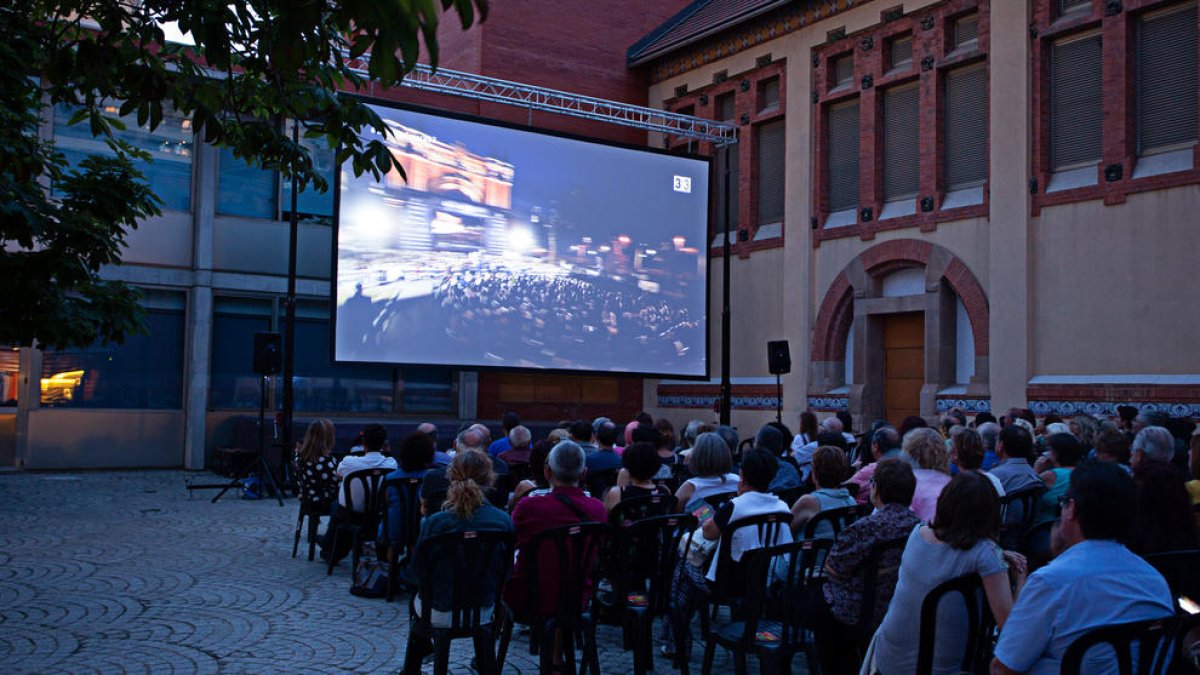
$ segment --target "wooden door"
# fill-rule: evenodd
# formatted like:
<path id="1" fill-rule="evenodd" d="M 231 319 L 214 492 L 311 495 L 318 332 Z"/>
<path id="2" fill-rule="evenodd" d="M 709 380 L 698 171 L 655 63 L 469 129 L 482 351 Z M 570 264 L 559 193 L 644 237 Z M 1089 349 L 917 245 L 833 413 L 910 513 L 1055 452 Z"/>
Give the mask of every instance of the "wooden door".
<path id="1" fill-rule="evenodd" d="M 898 427 L 905 417 L 920 414 L 920 392 L 924 382 L 924 315 L 920 312 L 886 315 L 883 322 L 884 362 L 884 398 L 886 419 Z"/>

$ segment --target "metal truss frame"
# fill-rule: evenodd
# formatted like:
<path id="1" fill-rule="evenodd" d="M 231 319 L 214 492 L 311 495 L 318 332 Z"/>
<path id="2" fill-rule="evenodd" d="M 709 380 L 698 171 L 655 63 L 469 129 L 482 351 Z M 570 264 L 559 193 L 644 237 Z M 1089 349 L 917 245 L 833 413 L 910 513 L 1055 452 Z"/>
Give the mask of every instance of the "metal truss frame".
<path id="1" fill-rule="evenodd" d="M 711 142 L 719 148 L 737 143 L 737 125 L 647 107 L 621 103 L 599 98 L 442 68 L 434 70 L 425 64 L 418 64 L 400 82 L 401 86 L 471 99 L 510 105 L 536 111 L 553 113 L 661 133 L 697 141 Z M 352 71 L 368 79 L 366 59 L 360 58 L 346 61 Z"/>

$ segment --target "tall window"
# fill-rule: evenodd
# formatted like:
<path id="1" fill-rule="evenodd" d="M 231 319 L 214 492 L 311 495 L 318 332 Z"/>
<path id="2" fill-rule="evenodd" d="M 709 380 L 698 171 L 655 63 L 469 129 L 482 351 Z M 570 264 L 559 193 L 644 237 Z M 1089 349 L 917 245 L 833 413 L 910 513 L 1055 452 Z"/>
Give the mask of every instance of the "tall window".
<path id="1" fill-rule="evenodd" d="M 885 202 L 893 202 L 915 198 L 919 190 L 920 173 L 919 150 L 919 91 L 917 82 L 886 89 L 883 96 L 883 133 L 884 146 L 883 169 L 883 196 Z"/>
<path id="2" fill-rule="evenodd" d="M 952 191 L 981 185 L 986 181 L 988 162 L 988 84 L 986 64 L 980 63 L 949 71 L 945 79 L 944 173 L 947 190 Z"/>
<path id="3" fill-rule="evenodd" d="M 119 117 L 120 102 L 115 100 L 104 107 L 103 112 L 107 116 L 120 118 L 125 126 L 125 130 L 114 130 L 115 136 L 134 147 L 148 152 L 152 160 L 135 160 L 134 164 L 145 176 L 152 190 L 162 200 L 164 209 L 190 211 L 192 161 L 194 138 L 190 120 L 168 108 L 164 109 L 162 123 L 151 132 L 147 125 L 138 126 L 135 112 Z M 75 165 L 87 155 L 111 156 L 112 152 L 101 138 L 93 137 L 87 120 L 71 125 L 69 121 L 79 108 L 66 104 L 55 105 L 53 120 L 56 145 L 71 165 Z"/>
<path id="4" fill-rule="evenodd" d="M 254 333 L 272 330 L 272 305 L 270 300 L 230 297 L 219 297 L 214 299 L 210 369 L 209 407 L 215 409 L 254 409 L 259 406 L 261 377 L 253 371 L 253 345 Z"/>
<path id="5" fill-rule="evenodd" d="M 905 34 L 889 40 L 887 58 L 888 62 L 887 67 L 888 71 L 908 69 L 912 64 L 912 52 L 913 42 L 911 34 Z"/>
<path id="6" fill-rule="evenodd" d="M 18 403 L 19 389 L 20 353 L 17 348 L 6 346 L 0 346 L 0 407 L 15 407 Z"/>
<path id="7" fill-rule="evenodd" d="M 831 89 L 839 89 L 843 87 L 849 87 L 853 84 L 854 78 L 854 58 L 852 53 L 834 58 L 831 63 L 830 72 L 829 85 Z"/>
<path id="8" fill-rule="evenodd" d="M 859 202 L 859 151 L 860 147 L 859 110 L 859 101 L 856 99 L 851 101 L 830 105 L 828 117 L 828 155 L 829 159 L 828 192 L 829 210 L 833 212 L 857 209 Z"/>
<path id="9" fill-rule="evenodd" d="M 785 151 L 784 120 L 780 120 L 757 127 L 758 161 L 757 173 L 758 225 L 782 223 L 784 212 Z"/>
<path id="10" fill-rule="evenodd" d="M 714 221 L 717 227 L 717 232 L 728 232 L 735 228 L 738 221 L 739 197 L 739 166 L 737 145 L 717 149 L 714 167 L 716 173 L 714 183 L 716 194 L 714 205 L 716 211 Z M 735 115 L 735 94 L 731 92 L 716 96 L 713 115 L 718 121 L 733 122 Z M 726 171 L 728 171 L 728 189 L 726 189 Z M 719 236 L 715 241 L 720 242 Z"/>
<path id="11" fill-rule="evenodd" d="M 290 217 L 291 199 L 291 181 L 280 179 L 277 172 L 264 170 L 260 167 L 235 157 L 229 148 L 221 148 L 219 164 L 217 212 L 223 215 L 286 220 Z M 301 221 L 332 223 L 335 167 L 335 153 L 327 147 L 323 139 L 308 139 L 301 137 L 300 142 L 309 152 L 316 169 L 329 183 L 329 189 L 322 194 L 310 186 L 300 191 L 297 197 L 297 213 Z"/>
<path id="12" fill-rule="evenodd" d="M 1053 45 L 1050 56 L 1050 166 L 1053 171 L 1067 170 L 1097 163 L 1102 158 L 1103 106 L 1102 58 L 1101 37 L 1097 31 L 1057 40 Z"/>
<path id="13" fill-rule="evenodd" d="M 184 324 L 184 298 L 183 294 L 147 292 L 144 302 L 147 306 L 146 334 L 128 336 L 123 344 L 95 344 L 87 348 L 45 352 L 42 360 L 41 405 L 49 407 L 181 410 L 183 397 Z"/>
<path id="14" fill-rule="evenodd" d="M 1137 153 L 1142 156 L 1191 147 L 1197 140 L 1197 42 L 1197 6 L 1194 1 L 1143 15 L 1137 22 L 1135 59 L 1136 67 L 1136 115 Z"/>

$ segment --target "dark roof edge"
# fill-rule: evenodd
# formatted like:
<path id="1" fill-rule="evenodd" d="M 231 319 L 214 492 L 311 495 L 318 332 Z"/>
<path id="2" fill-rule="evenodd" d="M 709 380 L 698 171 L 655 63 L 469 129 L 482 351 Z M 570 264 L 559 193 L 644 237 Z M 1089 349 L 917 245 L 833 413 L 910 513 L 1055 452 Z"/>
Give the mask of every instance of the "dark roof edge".
<path id="1" fill-rule="evenodd" d="M 695 9 L 687 8 L 677 16 L 678 22 L 674 18 L 637 43 L 627 51 L 627 67 L 631 68 L 642 65 L 670 52 L 697 42 L 734 27 L 744 22 L 788 4 L 795 0 L 777 0 L 748 12 L 722 24 L 709 29 L 680 41 L 634 57 L 635 48 L 651 41 L 690 16 L 710 0 L 698 0 L 694 5 Z"/>
<path id="2" fill-rule="evenodd" d="M 641 58 L 637 53 L 689 18 L 701 9 L 711 3 L 713 0 L 694 0 L 694 1 L 639 40 L 627 49 L 627 67 L 639 64 L 643 61 L 634 61 Z"/>

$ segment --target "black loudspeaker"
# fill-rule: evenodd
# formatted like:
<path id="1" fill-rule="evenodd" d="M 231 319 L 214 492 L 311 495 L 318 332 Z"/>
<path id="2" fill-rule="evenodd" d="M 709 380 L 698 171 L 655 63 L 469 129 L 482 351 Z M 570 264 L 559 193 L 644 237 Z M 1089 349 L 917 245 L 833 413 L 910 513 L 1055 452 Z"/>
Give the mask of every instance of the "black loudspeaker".
<path id="1" fill-rule="evenodd" d="M 791 368 L 791 362 L 789 344 L 787 340 L 771 341 L 767 344 L 769 371 L 772 374 L 785 374 L 790 372 Z"/>
<path id="2" fill-rule="evenodd" d="M 279 332 L 255 332 L 254 337 L 253 368 L 256 373 L 263 375 L 271 375 L 279 372 L 281 368 L 282 341 Z"/>

